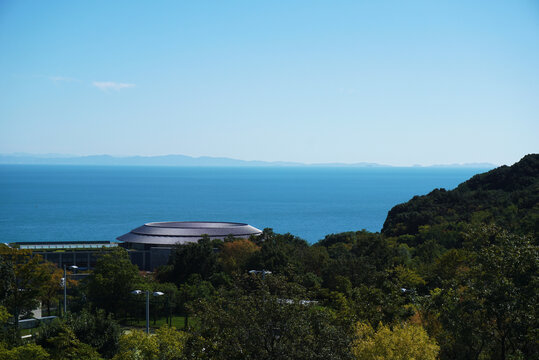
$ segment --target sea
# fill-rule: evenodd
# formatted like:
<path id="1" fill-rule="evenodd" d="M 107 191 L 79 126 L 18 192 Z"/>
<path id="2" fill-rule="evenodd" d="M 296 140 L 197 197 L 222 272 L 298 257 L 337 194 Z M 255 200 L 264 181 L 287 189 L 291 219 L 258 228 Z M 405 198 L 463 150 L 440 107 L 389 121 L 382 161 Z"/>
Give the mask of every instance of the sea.
<path id="1" fill-rule="evenodd" d="M 366 229 L 373 232 L 380 231 L 388 212 L 392 207 L 417 195 L 426 194 L 436 188 L 452 189 L 474 175 L 489 170 L 475 168 L 383 167 L 157 167 L 46 165 L 0 165 L 0 242 L 77 241 L 101 240 L 110 241 L 145 223 L 160 221 L 226 221 L 247 223 L 260 229 L 270 228 L 279 233 L 290 233 L 313 243 L 324 238 L 327 234 Z"/>

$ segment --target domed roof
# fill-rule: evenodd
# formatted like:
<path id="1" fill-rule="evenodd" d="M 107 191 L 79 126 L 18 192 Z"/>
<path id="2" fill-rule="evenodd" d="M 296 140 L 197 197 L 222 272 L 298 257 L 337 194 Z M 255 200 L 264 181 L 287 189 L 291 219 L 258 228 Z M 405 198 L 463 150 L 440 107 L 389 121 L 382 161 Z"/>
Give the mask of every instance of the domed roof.
<path id="1" fill-rule="evenodd" d="M 244 238 L 253 235 L 260 235 L 262 231 L 245 223 L 219 222 L 189 221 L 187 222 L 156 222 L 148 223 L 133 230 L 117 238 L 119 240 L 124 242 L 159 245 L 173 245 L 177 243 L 196 242 L 204 235 L 208 235 L 211 239 L 223 239 L 230 235 L 236 237 L 240 237 Z"/>

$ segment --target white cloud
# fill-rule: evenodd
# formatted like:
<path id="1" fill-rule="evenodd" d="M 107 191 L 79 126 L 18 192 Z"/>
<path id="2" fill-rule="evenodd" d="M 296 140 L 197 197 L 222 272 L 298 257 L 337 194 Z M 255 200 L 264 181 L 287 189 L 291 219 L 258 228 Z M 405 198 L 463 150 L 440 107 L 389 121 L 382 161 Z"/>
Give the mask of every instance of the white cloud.
<path id="1" fill-rule="evenodd" d="M 118 91 L 126 88 L 130 88 L 135 87 L 135 84 L 123 83 L 114 82 L 110 81 L 101 82 L 97 81 L 95 81 L 91 84 L 99 89 L 103 91 L 114 90 Z"/>

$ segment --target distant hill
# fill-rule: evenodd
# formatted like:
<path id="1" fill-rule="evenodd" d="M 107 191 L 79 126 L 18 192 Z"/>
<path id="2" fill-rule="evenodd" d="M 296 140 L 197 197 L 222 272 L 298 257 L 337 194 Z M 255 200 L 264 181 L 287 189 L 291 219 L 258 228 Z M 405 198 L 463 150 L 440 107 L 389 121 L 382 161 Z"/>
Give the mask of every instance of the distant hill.
<path id="1" fill-rule="evenodd" d="M 512 166 L 502 166 L 482 174 L 476 175 L 453 190 L 436 189 L 427 195 L 421 196 L 416 196 L 406 203 L 397 205 L 390 210 L 382 229 L 382 233 L 389 236 L 414 235 L 418 234 L 421 226 L 430 225 L 469 223 L 495 223 L 507 229 L 517 233 L 539 234 L 539 154 L 531 154 L 526 156 Z"/>
<path id="2" fill-rule="evenodd" d="M 346 166 L 369 167 L 381 167 L 388 166 L 374 163 L 360 163 L 350 164 L 338 163 L 308 164 L 296 162 L 288 162 L 278 161 L 274 162 L 260 161 L 250 161 L 234 159 L 222 157 L 194 157 L 183 155 L 143 156 L 136 156 L 118 157 L 107 155 L 75 156 L 52 154 L 43 155 L 23 154 L 4 154 L 0 156 L 0 164 L 24 164 L 57 165 L 88 165 L 111 166 L 205 166 L 228 167 L 260 167 L 283 166 L 316 166 L 339 167 Z"/>
<path id="3" fill-rule="evenodd" d="M 392 167 L 388 165 L 366 162 L 352 163 L 317 163 L 311 164 L 296 162 L 291 162 L 277 161 L 273 162 L 263 161 L 250 161 L 221 157 L 210 157 L 206 156 L 198 157 L 194 157 L 183 155 L 141 156 L 137 156 L 117 157 L 109 155 L 73 156 L 74 155 L 46 154 L 39 155 L 33 154 L 18 153 L 14 154 L 0 154 L 0 164 L 23 164 L 46 165 L 87 165 L 110 166 L 201 166 L 234 167 L 255 167 L 288 166 L 302 167 L 306 166 L 323 167 Z M 462 167 L 485 168 L 494 168 L 495 165 L 487 163 L 474 163 L 472 164 L 464 164 L 434 165 L 430 167 Z"/>
<path id="4" fill-rule="evenodd" d="M 54 165 L 89 165 L 112 166 L 297 166 L 301 163 L 281 162 L 246 161 L 227 158 L 211 157 L 193 157 L 182 155 L 144 156 L 138 156 L 118 157 L 107 155 L 75 156 L 64 156 L 60 155 L 42 156 L 27 154 L 17 154 L 13 155 L 0 155 L 0 164 L 31 164 Z"/>

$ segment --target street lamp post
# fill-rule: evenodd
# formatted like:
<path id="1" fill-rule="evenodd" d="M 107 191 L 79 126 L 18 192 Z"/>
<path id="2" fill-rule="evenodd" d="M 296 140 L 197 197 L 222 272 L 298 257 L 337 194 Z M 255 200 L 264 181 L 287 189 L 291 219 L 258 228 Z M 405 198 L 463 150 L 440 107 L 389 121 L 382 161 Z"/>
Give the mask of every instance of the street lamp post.
<path id="1" fill-rule="evenodd" d="M 67 277 L 66 266 L 64 263 L 64 280 L 63 278 L 64 286 L 64 316 L 67 312 Z M 74 265 L 70 266 L 69 265 L 69 269 L 75 270 L 78 269 L 78 266 Z"/>
<path id="2" fill-rule="evenodd" d="M 151 291 L 148 290 L 144 291 L 146 295 L 146 333 L 149 334 L 149 306 L 150 292 Z M 144 292 L 140 290 L 135 290 L 131 292 L 131 293 L 135 295 L 140 295 Z M 153 292 L 153 296 L 161 296 L 165 294 L 163 292 L 155 291 L 157 292 Z"/>

